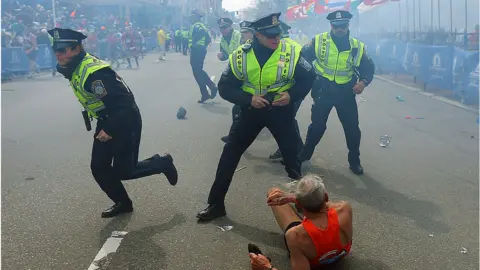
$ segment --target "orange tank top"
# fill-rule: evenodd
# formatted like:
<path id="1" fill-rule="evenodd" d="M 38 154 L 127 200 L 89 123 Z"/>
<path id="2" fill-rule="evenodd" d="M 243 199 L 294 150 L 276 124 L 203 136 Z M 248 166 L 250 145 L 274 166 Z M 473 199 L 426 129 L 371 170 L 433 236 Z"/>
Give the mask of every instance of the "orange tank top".
<path id="1" fill-rule="evenodd" d="M 328 221 L 327 228 L 324 230 L 317 228 L 310 220 L 306 219 L 303 220 L 302 224 L 307 233 L 308 233 L 314 244 L 316 249 L 316 255 L 315 259 L 309 261 L 311 266 L 315 266 L 333 263 L 346 256 L 350 251 L 351 247 L 351 243 L 344 245 L 341 243 L 340 236 L 340 229 L 337 212 L 333 209 L 328 209 Z"/>

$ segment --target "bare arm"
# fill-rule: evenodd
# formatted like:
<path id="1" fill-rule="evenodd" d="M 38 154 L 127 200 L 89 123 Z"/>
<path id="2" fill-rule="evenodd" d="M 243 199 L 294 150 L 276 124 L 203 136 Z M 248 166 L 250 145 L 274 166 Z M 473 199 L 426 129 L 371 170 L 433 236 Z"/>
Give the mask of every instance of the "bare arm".
<path id="1" fill-rule="evenodd" d="M 290 257 L 291 265 L 293 270 L 310 270 L 310 264 L 307 257 L 305 255 L 303 251 L 299 245 L 296 239 L 296 234 L 293 230 L 289 230 L 286 234 L 287 245 L 290 251 Z"/>

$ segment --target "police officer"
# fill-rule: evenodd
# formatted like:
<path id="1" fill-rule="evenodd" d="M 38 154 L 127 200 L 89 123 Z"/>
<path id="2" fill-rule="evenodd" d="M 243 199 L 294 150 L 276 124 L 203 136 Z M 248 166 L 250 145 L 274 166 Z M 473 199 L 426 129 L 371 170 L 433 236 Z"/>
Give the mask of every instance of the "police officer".
<path id="1" fill-rule="evenodd" d="M 374 72 L 374 63 L 365 51 L 365 44 L 349 36 L 349 22 L 353 15 L 346 11 L 336 11 L 329 14 L 327 18 L 331 25 L 331 31 L 316 35 L 309 44 L 304 47 L 305 57 L 314 63 L 314 69 L 319 75 L 319 84 L 316 84 L 312 90 L 312 95 L 314 102 L 311 111 L 312 122 L 309 126 L 304 148 L 300 156 L 301 161 L 310 160 L 317 145 L 325 132 L 328 117 L 332 108 L 335 107 L 343 127 L 349 152 L 348 157 L 351 171 L 356 174 L 363 174 L 363 168 L 360 162 L 360 145 L 361 133 L 359 128 L 358 111 L 355 95 L 362 93 L 365 88 L 372 81 Z"/>
<path id="2" fill-rule="evenodd" d="M 221 61 L 227 60 L 229 55 L 236 49 L 240 46 L 241 36 L 240 32 L 232 28 L 233 21 L 228 18 L 221 18 L 217 20 L 222 36 L 220 44 L 220 51 L 217 55 L 217 58 Z"/>
<path id="3" fill-rule="evenodd" d="M 232 130 L 224 147 L 217 169 L 215 181 L 210 191 L 208 202 L 209 206 L 196 215 L 201 220 L 210 220 L 226 215 L 224 200 L 236 168 L 242 155 L 255 139 L 262 129 L 266 127 L 270 130 L 284 154 L 285 168 L 290 178 L 295 179 L 301 178 L 300 164 L 297 158 L 298 151 L 295 143 L 291 143 L 296 137 L 293 123 L 294 113 L 293 103 L 304 98 L 308 93 L 316 76 L 311 65 L 301 56 L 301 48 L 293 46 L 280 40 L 281 30 L 279 21 L 280 13 L 275 13 L 259 19 L 251 24 L 255 31 L 255 38 L 240 47 L 229 56 L 229 64 L 223 73 L 218 84 L 221 97 L 240 106 L 242 111 L 238 122 Z"/>
<path id="4" fill-rule="evenodd" d="M 240 28 L 241 38 L 240 42 L 241 44 L 245 44 L 248 40 L 252 40 L 253 38 L 254 31 L 251 27 L 251 22 L 247 21 L 242 21 L 240 24 Z M 235 128 L 234 127 L 237 122 L 238 116 L 241 112 L 241 109 L 239 105 L 234 105 L 232 109 L 232 119 L 233 123 L 231 129 Z M 228 139 L 228 135 L 226 136 L 221 137 L 221 140 L 226 143 Z"/>
<path id="5" fill-rule="evenodd" d="M 83 51 L 82 41 L 87 37 L 81 33 L 68 29 L 56 28 L 48 31 L 54 40 L 52 47 L 58 60 L 57 70 L 69 80 L 75 95 L 84 109 L 83 114 L 87 130 L 91 129 L 90 122 L 92 117 L 97 119 L 97 124 L 92 151 L 91 168 L 93 176 L 100 187 L 114 203 L 112 207 L 102 212 L 102 217 L 112 217 L 119 214 L 133 211 L 132 203 L 121 181 L 139 178 L 156 174 L 164 173 L 171 185 L 176 185 L 178 177 L 177 171 L 169 154 L 161 157 L 157 154 L 145 160 L 138 162 L 139 147 L 141 135 L 142 123 L 141 116 L 132 93 L 121 77 L 112 70 L 109 64 Z"/>
<path id="6" fill-rule="evenodd" d="M 181 31 L 182 30 L 178 29 L 176 30 L 175 31 L 174 39 L 175 47 L 175 52 L 180 52 L 181 50 Z"/>
<path id="7" fill-rule="evenodd" d="M 290 38 L 289 31 L 291 28 L 290 26 L 282 21 L 281 22 L 281 26 L 283 31 L 282 38 L 285 41 L 296 46 L 301 46 L 298 42 Z"/>
<path id="8" fill-rule="evenodd" d="M 188 52 L 188 49 L 189 31 L 185 30 L 186 29 L 182 27 L 181 36 L 182 34 L 182 54 L 186 56 Z"/>
<path id="9" fill-rule="evenodd" d="M 241 41 L 241 45 L 242 44 L 246 43 L 247 40 L 251 40 L 253 39 L 254 31 L 251 27 L 252 22 L 248 21 L 242 21 L 240 24 Z"/>
<path id="10" fill-rule="evenodd" d="M 204 103 L 206 100 L 215 98 L 217 94 L 217 88 L 214 82 L 210 78 L 207 73 L 203 69 L 204 62 L 206 55 L 207 51 L 207 47 L 210 43 L 211 39 L 208 33 L 206 26 L 201 23 L 200 21 L 203 15 L 197 10 L 193 10 L 190 16 L 190 19 L 192 23 L 189 34 L 190 62 L 195 79 L 200 89 L 201 94 L 201 98 L 197 103 Z M 212 94 L 209 94 L 207 90 L 207 85 L 210 89 Z"/>
<path id="11" fill-rule="evenodd" d="M 297 46 L 301 48 L 301 45 L 297 42 L 290 38 L 288 30 L 292 28 L 291 27 L 282 21 L 280 21 L 280 25 L 282 29 L 282 35 L 281 39 L 286 42 L 292 45 L 293 46 Z M 303 147 L 303 144 L 299 128 L 298 123 L 296 119 L 294 119 L 294 126 L 296 133 L 297 140 L 296 138 L 296 140 L 299 153 L 300 153 Z M 282 155 L 280 150 L 279 148 L 269 156 L 269 159 L 273 161 L 282 161 Z M 303 100 L 303 99 L 298 101 L 293 104 L 294 108 L 295 117 L 300 107 Z"/>

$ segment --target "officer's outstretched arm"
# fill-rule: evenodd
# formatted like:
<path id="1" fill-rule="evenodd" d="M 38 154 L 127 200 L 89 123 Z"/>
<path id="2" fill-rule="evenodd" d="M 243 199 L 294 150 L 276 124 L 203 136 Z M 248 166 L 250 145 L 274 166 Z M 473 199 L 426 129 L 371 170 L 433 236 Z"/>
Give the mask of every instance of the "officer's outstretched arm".
<path id="1" fill-rule="evenodd" d="M 299 59 L 295 69 L 294 77 L 295 83 L 288 91 L 290 95 L 291 102 L 295 102 L 304 99 L 309 92 L 315 80 L 317 75 L 314 71 L 313 67 L 303 56 L 303 50 Z"/>
<path id="2" fill-rule="evenodd" d="M 313 38 L 310 42 L 302 47 L 302 55 L 306 61 L 307 60 L 311 65 L 316 58 L 315 51 L 315 38 Z"/>
<path id="3" fill-rule="evenodd" d="M 227 64 L 227 67 L 222 74 L 218 83 L 218 87 L 219 95 L 224 99 L 234 104 L 242 106 L 246 106 L 251 104 L 252 95 L 246 92 L 241 89 L 243 82 L 235 77 L 230 67 L 230 64 Z"/>
<path id="4" fill-rule="evenodd" d="M 369 56 L 366 51 L 367 50 L 364 50 L 360 64 L 358 68 L 359 75 L 359 80 L 365 80 L 369 85 L 373 79 L 375 68 L 375 66 L 373 60 Z"/>
<path id="5" fill-rule="evenodd" d="M 133 107 L 133 96 L 122 81 L 117 78 L 115 72 L 109 68 L 105 68 L 95 72 L 88 77 L 84 87 L 86 91 L 93 93 L 102 100 L 106 108 L 106 113 L 109 117 L 105 119 L 105 127 L 103 128 L 104 132 L 113 137 L 114 137 L 122 124 L 128 119 L 128 115 L 131 111 Z"/>

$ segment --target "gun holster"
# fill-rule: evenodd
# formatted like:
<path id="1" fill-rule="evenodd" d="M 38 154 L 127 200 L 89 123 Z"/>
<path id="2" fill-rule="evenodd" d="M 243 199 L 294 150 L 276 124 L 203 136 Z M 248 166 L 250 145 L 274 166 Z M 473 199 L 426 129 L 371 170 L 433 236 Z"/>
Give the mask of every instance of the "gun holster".
<path id="1" fill-rule="evenodd" d="M 91 126 L 91 120 L 92 120 L 89 115 L 87 111 L 86 110 L 82 110 L 82 117 L 83 117 L 86 128 L 87 131 L 91 131 L 92 127 Z"/>

